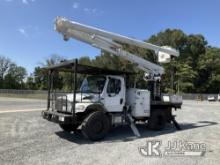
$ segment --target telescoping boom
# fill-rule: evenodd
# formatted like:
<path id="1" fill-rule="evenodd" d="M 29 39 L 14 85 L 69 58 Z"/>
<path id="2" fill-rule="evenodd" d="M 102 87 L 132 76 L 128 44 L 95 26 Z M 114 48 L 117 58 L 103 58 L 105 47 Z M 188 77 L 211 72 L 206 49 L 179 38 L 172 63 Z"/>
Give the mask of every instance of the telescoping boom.
<path id="1" fill-rule="evenodd" d="M 164 72 L 164 68 L 159 65 L 153 63 L 142 58 L 127 51 L 123 49 L 123 45 L 119 43 L 131 45 L 146 49 L 152 50 L 156 52 L 156 54 L 160 54 L 165 55 L 172 56 L 176 57 L 179 56 L 179 52 L 176 50 L 171 48 L 158 46 L 138 40 L 127 37 L 117 34 L 89 26 L 81 24 L 77 22 L 70 21 L 66 19 L 61 17 L 57 17 L 55 23 L 55 29 L 60 33 L 61 33 L 66 41 L 70 38 L 74 38 L 80 41 L 84 42 L 102 50 L 104 50 L 118 56 L 122 57 L 127 60 L 128 60 L 137 65 L 140 69 L 144 71 L 150 75 L 150 80 L 157 80 Z"/>

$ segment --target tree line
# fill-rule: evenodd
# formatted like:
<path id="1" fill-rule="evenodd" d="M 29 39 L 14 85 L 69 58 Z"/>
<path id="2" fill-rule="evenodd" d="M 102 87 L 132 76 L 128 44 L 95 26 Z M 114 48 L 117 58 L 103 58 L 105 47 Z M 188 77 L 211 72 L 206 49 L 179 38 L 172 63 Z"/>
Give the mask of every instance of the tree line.
<path id="1" fill-rule="evenodd" d="M 167 29 L 152 36 L 144 41 L 160 46 L 168 45 L 180 51 L 180 56 L 167 64 L 163 64 L 165 71 L 162 82 L 162 92 L 168 92 L 201 93 L 219 93 L 220 89 L 220 48 L 210 46 L 203 35 L 199 34 L 193 34 L 187 35 L 182 30 L 176 29 Z M 39 66 L 36 66 L 33 73 L 29 75 L 24 67 L 18 66 L 6 57 L 0 55 L 0 88 L 11 89 L 26 89 L 43 90 L 47 89 L 47 74 L 43 68 L 47 66 L 50 66 L 65 60 L 66 59 L 58 55 L 53 55 Z M 136 74 L 131 77 L 132 81 L 136 81 L 136 86 L 140 88 L 146 88 L 147 84 L 143 79 L 143 72 L 137 69 L 135 65 L 130 62 L 102 50 L 100 55 L 93 58 L 88 57 L 90 56 L 84 56 L 79 59 L 79 63 L 87 65 L 96 66 L 102 68 L 115 69 L 123 71 L 135 72 Z M 72 82 L 70 73 L 54 73 L 56 74 L 54 79 L 56 88 L 62 90 L 69 90 Z M 153 51 L 143 49 L 124 44 L 125 49 L 150 61 L 157 63 L 157 57 Z M 174 71 L 173 81 L 170 80 Z M 79 77 L 80 81 L 83 77 Z"/>

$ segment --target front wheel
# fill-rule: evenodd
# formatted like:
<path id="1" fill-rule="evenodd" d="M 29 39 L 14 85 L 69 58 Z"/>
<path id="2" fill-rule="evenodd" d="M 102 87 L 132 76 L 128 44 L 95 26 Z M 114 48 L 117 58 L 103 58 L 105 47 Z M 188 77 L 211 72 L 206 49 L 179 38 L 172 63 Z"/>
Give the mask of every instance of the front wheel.
<path id="1" fill-rule="evenodd" d="M 93 112 L 87 116 L 83 122 L 82 127 L 82 132 L 85 137 L 91 140 L 95 141 L 100 140 L 104 138 L 108 132 L 110 127 L 110 123 L 109 119 L 104 112 L 100 111 L 95 111 L 97 112 Z"/>

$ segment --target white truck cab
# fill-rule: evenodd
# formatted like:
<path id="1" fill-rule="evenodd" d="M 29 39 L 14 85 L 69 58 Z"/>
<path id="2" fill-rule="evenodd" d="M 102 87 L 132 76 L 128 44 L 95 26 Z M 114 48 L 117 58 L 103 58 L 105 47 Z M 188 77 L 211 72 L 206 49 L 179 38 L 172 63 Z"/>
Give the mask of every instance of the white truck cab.
<path id="1" fill-rule="evenodd" d="M 123 108 L 125 105 L 125 91 L 126 93 L 124 77 L 120 76 L 108 75 L 101 75 L 99 76 L 89 76 L 84 79 L 80 88 L 82 93 L 90 93 L 90 95 L 96 96 L 96 100 L 89 100 L 92 102 L 101 102 L 104 106 L 107 112 L 122 112 Z"/>
<path id="2" fill-rule="evenodd" d="M 97 76 L 87 76 L 83 81 L 80 88 L 81 93 L 76 93 L 76 113 L 81 113 L 87 110 L 88 107 L 95 103 L 102 103 L 102 104 L 107 112 L 122 112 L 125 106 L 130 108 L 133 117 L 137 118 L 139 117 L 143 118 L 144 117 L 150 116 L 150 91 L 142 89 L 130 88 L 126 89 L 125 80 L 123 76 L 107 75 L 101 75 Z M 67 98 L 70 103 L 73 99 L 73 94 L 67 94 Z M 61 96 L 60 99 L 64 99 Z"/>

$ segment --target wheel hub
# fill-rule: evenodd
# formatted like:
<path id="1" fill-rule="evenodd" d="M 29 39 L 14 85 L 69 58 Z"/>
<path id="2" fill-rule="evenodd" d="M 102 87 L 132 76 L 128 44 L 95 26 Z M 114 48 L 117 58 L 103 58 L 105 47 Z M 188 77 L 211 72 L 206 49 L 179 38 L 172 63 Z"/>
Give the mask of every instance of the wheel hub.
<path id="1" fill-rule="evenodd" d="M 95 123 L 94 121 L 93 127 L 93 131 L 96 133 L 100 133 L 103 129 L 103 125 L 101 121 L 96 121 Z"/>

